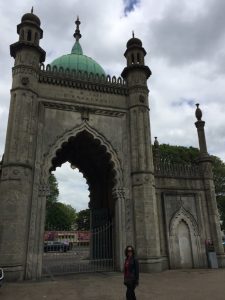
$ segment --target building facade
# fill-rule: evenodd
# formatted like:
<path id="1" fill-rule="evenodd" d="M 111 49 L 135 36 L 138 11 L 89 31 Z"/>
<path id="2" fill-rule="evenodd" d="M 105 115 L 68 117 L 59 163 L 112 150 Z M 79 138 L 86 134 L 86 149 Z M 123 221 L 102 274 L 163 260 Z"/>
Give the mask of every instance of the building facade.
<path id="1" fill-rule="evenodd" d="M 113 249 L 116 270 L 122 270 L 124 257 L 124 249 L 127 244 L 135 245 L 142 272 L 153 272 L 171 268 L 197 268 L 208 267 L 205 241 L 209 239 L 213 241 L 220 268 L 225 265 L 214 187 L 211 159 L 207 151 L 201 112 L 198 106 L 196 113 L 197 120 L 196 125 L 199 139 L 200 153 L 198 164 L 194 166 L 183 166 L 167 165 L 161 162 L 156 139 L 154 155 L 152 151 L 147 80 L 151 76 L 151 71 L 144 61 L 146 52 L 140 39 L 133 36 L 127 43 L 125 54 L 127 64 L 119 78 L 106 76 L 103 68 L 95 61 L 84 54 L 80 42 L 80 21 L 76 20 L 75 43 L 71 52 L 56 59 L 50 65 L 44 66 L 45 52 L 38 44 L 43 35 L 39 18 L 32 12 L 24 15 L 16 29 L 20 39 L 10 46 L 10 54 L 15 60 L 13 70 L 10 108 L 5 149 L 0 171 L 0 266 L 5 269 L 6 277 L 12 280 L 35 279 L 41 277 L 46 203 L 46 198 L 49 192 L 48 181 L 50 172 L 68 161 L 82 172 L 88 183 L 90 192 L 90 206 L 92 213 L 92 226 L 96 227 L 101 222 L 113 219 L 115 225 L 113 235 Z"/>

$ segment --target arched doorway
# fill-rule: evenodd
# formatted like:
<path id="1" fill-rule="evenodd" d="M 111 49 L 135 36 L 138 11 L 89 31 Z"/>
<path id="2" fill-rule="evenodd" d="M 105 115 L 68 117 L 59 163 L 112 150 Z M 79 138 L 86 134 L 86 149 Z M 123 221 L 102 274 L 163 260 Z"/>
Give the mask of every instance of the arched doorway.
<path id="1" fill-rule="evenodd" d="M 177 230 L 178 237 L 178 241 L 180 256 L 180 267 L 183 268 L 192 268 L 193 266 L 192 250 L 190 232 L 187 224 L 182 220 L 179 224 Z"/>
<path id="2" fill-rule="evenodd" d="M 50 173 L 66 162 L 69 162 L 72 168 L 78 168 L 85 178 L 89 187 L 90 197 L 89 207 L 90 209 L 90 230 L 83 233 L 89 236 L 85 246 L 77 237 L 83 232 L 75 232 L 76 230 L 68 232 L 55 231 L 55 241 L 49 241 L 49 246 L 44 247 L 45 252 L 56 252 L 61 249 L 61 252 L 66 252 L 67 256 L 63 253 L 57 255 L 59 259 L 56 259 L 56 256 L 44 254 L 42 268 L 42 273 L 45 275 L 49 274 L 51 275 L 63 273 L 67 273 L 95 271 L 110 271 L 114 270 L 115 250 L 115 229 L 114 225 L 115 219 L 115 205 L 114 188 L 116 184 L 116 173 L 112 159 L 111 154 L 107 151 L 107 147 L 101 143 L 100 139 L 95 139 L 90 132 L 83 130 L 74 136 L 70 136 L 67 141 L 63 142 L 60 148 L 56 151 L 54 156 L 51 161 Z M 78 235 L 73 237 L 72 247 L 70 248 L 56 248 L 56 244 L 63 241 L 59 241 L 59 235 L 68 236 L 68 234 Z"/>
<path id="3" fill-rule="evenodd" d="M 199 230 L 196 222 L 193 216 L 186 210 L 182 205 L 176 213 L 175 213 L 170 222 L 170 227 L 168 239 L 168 246 L 170 262 L 170 268 L 174 269 L 181 268 L 194 268 L 199 267 L 201 262 L 200 241 Z"/>

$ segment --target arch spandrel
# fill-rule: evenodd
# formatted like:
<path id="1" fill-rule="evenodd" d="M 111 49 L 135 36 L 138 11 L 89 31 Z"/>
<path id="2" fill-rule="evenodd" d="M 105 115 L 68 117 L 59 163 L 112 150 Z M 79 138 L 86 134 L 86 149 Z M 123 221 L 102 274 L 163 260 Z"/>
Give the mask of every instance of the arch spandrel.
<path id="1" fill-rule="evenodd" d="M 69 142 L 69 138 L 75 137 L 79 134 L 83 132 L 87 132 L 92 136 L 94 140 L 98 140 L 101 146 L 104 146 L 106 149 L 106 153 L 110 154 L 110 160 L 113 165 L 113 170 L 115 173 L 115 181 L 116 179 L 115 187 L 119 188 L 123 187 L 123 179 L 122 168 L 121 163 L 118 157 L 117 151 L 113 148 L 111 144 L 105 137 L 105 136 L 98 131 L 94 128 L 89 125 L 85 120 L 83 123 L 71 129 L 66 131 L 60 136 L 55 139 L 55 142 L 50 145 L 48 152 L 43 154 L 43 163 L 41 169 L 42 169 L 41 174 L 41 184 L 44 185 L 48 182 L 49 172 L 52 166 L 52 161 L 56 156 L 56 152 L 61 149 L 63 144 Z"/>
<path id="2" fill-rule="evenodd" d="M 171 219 L 169 226 L 169 235 L 171 236 L 175 236 L 176 234 L 176 230 L 180 222 L 183 221 L 187 224 L 190 231 L 194 233 L 195 236 L 199 236 L 199 231 L 197 223 L 195 219 L 192 214 L 187 211 L 183 206 L 181 206 L 178 211 L 176 211 L 174 215 Z"/>

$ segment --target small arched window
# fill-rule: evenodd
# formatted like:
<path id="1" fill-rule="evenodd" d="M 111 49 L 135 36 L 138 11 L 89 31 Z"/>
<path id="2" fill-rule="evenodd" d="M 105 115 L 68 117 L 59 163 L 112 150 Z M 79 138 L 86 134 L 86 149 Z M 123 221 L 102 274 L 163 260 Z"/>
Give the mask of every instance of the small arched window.
<path id="1" fill-rule="evenodd" d="M 35 36 L 34 43 L 37 44 L 38 42 L 38 34 L 39 33 L 35 32 Z"/>
<path id="2" fill-rule="evenodd" d="M 140 64 L 140 53 L 137 53 L 137 64 Z"/>
<path id="3" fill-rule="evenodd" d="M 24 30 L 21 30 L 20 39 L 20 40 L 24 40 Z"/>
<path id="4" fill-rule="evenodd" d="M 28 30 L 27 37 L 27 41 L 31 41 L 32 37 L 32 33 L 31 30 Z"/>
<path id="5" fill-rule="evenodd" d="M 134 64 L 134 55 L 132 53 L 131 58 L 131 63 Z"/>

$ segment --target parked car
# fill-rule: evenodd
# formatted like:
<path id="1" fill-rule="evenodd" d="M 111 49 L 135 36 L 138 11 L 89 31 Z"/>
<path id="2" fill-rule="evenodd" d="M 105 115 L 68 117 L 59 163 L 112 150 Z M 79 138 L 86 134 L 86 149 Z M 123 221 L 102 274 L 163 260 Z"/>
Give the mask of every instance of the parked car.
<path id="1" fill-rule="evenodd" d="M 64 242 L 52 241 L 46 241 L 48 242 L 44 242 L 44 252 L 48 252 L 52 251 L 57 252 L 55 251 L 63 252 L 67 252 L 69 249 L 69 244 L 63 243 Z"/>

